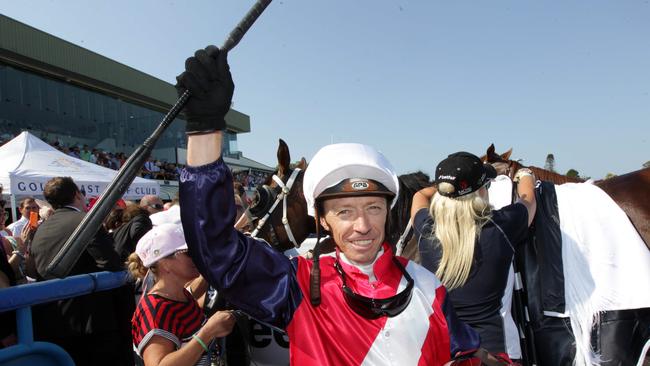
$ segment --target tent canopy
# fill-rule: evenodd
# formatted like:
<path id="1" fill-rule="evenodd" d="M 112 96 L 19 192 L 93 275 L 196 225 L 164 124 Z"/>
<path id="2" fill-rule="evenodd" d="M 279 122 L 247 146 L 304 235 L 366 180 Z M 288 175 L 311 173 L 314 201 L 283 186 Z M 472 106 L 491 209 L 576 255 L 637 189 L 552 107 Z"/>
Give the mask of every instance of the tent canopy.
<path id="1" fill-rule="evenodd" d="M 0 147 L 0 182 L 4 189 L 4 194 L 10 194 L 16 196 L 42 196 L 45 183 L 53 177 L 70 176 L 87 196 L 99 196 L 113 179 L 118 172 L 62 153 L 28 132 L 23 132 L 19 135 Z M 125 200 L 139 199 L 148 194 L 156 195 L 160 193 L 159 183 L 137 176 L 124 195 Z"/>

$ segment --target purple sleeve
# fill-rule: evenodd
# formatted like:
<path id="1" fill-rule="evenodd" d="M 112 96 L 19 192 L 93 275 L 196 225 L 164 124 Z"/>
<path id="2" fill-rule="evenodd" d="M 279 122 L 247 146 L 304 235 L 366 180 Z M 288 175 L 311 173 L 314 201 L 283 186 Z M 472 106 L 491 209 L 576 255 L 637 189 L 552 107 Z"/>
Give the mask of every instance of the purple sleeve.
<path id="1" fill-rule="evenodd" d="M 432 226 L 432 221 L 430 220 L 429 211 L 427 208 L 420 208 L 416 213 L 413 219 L 413 225 L 415 233 L 418 238 L 424 234 L 430 234 L 432 229 L 431 224 Z"/>
<path id="2" fill-rule="evenodd" d="M 297 262 L 288 259 L 281 253 L 271 248 L 266 242 L 248 237 L 233 228 L 236 212 L 234 201 L 233 182 L 229 167 L 220 159 L 213 163 L 198 167 L 188 167 L 183 170 L 180 177 L 180 198 L 181 218 L 190 255 L 200 272 L 212 286 L 225 296 L 228 301 L 253 317 L 259 320 L 284 329 L 290 321 L 295 310 L 303 298 L 296 278 Z"/>

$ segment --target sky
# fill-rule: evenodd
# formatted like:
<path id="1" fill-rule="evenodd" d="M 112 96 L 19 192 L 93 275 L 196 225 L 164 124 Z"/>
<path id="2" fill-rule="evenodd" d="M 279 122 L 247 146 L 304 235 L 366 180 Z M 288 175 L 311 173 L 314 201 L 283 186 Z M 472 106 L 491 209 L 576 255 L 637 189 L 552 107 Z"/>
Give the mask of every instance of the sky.
<path id="1" fill-rule="evenodd" d="M 312 157 L 320 147 L 333 142 L 358 142 L 376 146 L 393 164 L 399 174 L 419 170 L 432 174 L 438 162 L 454 151 L 468 151 L 481 156 L 492 142 L 499 153 L 513 148 L 512 158 L 543 168 L 547 154 L 554 154 L 556 171 L 577 170 L 582 177 L 602 178 L 608 173 L 620 174 L 640 169 L 650 156 L 650 0 L 510 1 L 274 0 L 228 57 L 236 87 L 232 107 L 251 117 L 251 132 L 238 136 L 238 148 L 247 157 L 275 167 L 278 138 L 286 140 L 293 160 Z M 185 59 L 208 44 L 220 45 L 254 2 L 247 0 L 176 1 L 156 0 L 66 1 L 0 0 L 0 13 L 173 84 L 183 69 Z"/>

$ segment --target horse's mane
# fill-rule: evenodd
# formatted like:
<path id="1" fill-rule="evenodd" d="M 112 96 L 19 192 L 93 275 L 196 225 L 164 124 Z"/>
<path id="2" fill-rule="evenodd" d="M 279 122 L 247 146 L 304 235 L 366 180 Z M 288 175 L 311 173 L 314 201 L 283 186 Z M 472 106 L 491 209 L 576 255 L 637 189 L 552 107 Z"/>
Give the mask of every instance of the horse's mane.
<path id="1" fill-rule="evenodd" d="M 575 183 L 584 182 L 583 179 L 571 177 L 554 172 L 541 168 L 533 166 L 528 166 L 526 167 L 532 170 L 538 180 L 544 181 L 548 181 L 552 182 L 556 184 L 571 183 Z M 516 161 L 519 166 L 523 166 Z"/>
<path id="2" fill-rule="evenodd" d="M 388 242 L 392 244 L 396 243 L 407 225 L 410 218 L 410 212 L 413 195 L 419 190 L 432 185 L 429 175 L 420 171 L 405 174 L 398 176 L 399 184 L 399 192 L 396 204 L 391 211 L 391 225 L 387 237 Z"/>
<path id="3" fill-rule="evenodd" d="M 490 163 L 507 163 L 509 166 L 509 175 L 512 179 L 517 170 L 523 167 L 529 168 L 535 175 L 537 179 L 544 181 L 549 181 L 556 184 L 585 182 L 584 180 L 579 178 L 574 178 L 541 168 L 533 166 L 524 166 L 518 161 L 510 160 L 510 156 L 512 152 L 512 148 L 502 154 L 496 154 L 494 144 L 491 144 L 488 148 L 486 154 L 481 157 L 481 160 Z"/>

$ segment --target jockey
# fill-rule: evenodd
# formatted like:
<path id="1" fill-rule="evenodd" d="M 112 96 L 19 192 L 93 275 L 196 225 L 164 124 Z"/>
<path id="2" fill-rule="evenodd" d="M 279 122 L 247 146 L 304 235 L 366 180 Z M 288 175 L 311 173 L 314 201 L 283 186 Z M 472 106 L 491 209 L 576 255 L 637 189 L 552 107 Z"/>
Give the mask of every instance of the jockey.
<path id="1" fill-rule="evenodd" d="M 192 95 L 186 107 L 188 143 L 187 164 L 180 177 L 181 216 L 190 255 L 205 278 L 235 306 L 260 321 L 285 330 L 290 335 L 290 363 L 300 365 L 358 365 L 363 364 L 442 365 L 453 359 L 459 364 L 477 361 L 471 357 L 480 345 L 477 333 L 456 318 L 445 289 L 434 275 L 413 262 L 394 256 L 391 246 L 384 240 L 389 210 L 398 192 L 398 181 L 390 163 L 372 147 L 358 144 L 339 144 L 326 146 L 315 155 L 305 174 L 303 187 L 310 211 L 324 230 L 329 232 L 337 247 L 335 253 L 313 261 L 300 257 L 289 259 L 263 241 L 241 234 L 234 227 L 236 213 L 231 172 L 221 157 L 225 113 L 229 109 L 234 88 L 225 54 L 212 45 L 186 61 L 186 71 L 177 78 L 179 94 L 189 89 Z"/>

